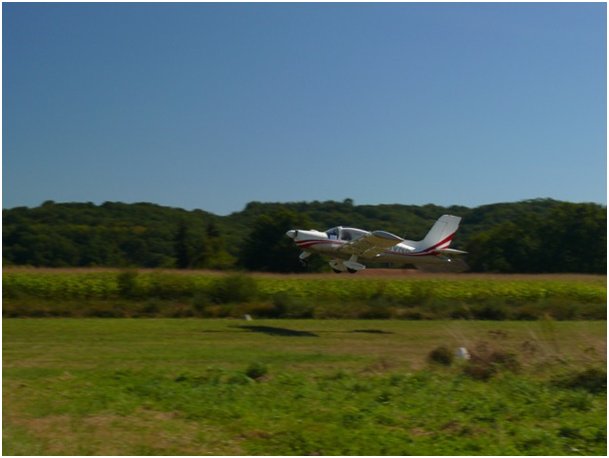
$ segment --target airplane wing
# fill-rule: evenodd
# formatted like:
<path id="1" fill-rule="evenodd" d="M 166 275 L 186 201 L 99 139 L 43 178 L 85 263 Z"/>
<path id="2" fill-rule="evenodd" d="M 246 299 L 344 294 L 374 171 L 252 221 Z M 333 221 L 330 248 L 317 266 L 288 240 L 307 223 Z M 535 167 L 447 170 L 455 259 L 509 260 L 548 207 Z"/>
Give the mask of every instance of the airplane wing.
<path id="1" fill-rule="evenodd" d="M 343 245 L 340 249 L 341 252 L 364 257 L 373 257 L 394 246 L 399 243 L 403 242 L 405 240 L 398 236 L 385 231 L 374 231 L 347 244 Z M 415 251 L 413 247 L 406 247 L 411 249 L 411 251 Z"/>

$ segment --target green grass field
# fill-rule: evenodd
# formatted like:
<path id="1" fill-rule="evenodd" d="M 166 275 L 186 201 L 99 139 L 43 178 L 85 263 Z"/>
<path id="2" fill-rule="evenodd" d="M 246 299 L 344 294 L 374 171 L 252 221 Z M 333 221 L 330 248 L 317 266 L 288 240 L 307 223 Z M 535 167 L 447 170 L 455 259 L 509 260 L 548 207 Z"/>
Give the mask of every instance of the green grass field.
<path id="1" fill-rule="evenodd" d="M 311 454 L 334 455 L 606 455 L 606 321 L 463 321 L 343 320 L 131 319 L 72 319 L 3 319 L 3 452 L 7 455 L 307 455 Z M 428 353 L 442 345 L 451 351 L 465 345 L 476 358 L 469 363 L 455 362 L 450 366 L 429 362 Z M 485 374 L 466 369 L 490 370 Z"/>

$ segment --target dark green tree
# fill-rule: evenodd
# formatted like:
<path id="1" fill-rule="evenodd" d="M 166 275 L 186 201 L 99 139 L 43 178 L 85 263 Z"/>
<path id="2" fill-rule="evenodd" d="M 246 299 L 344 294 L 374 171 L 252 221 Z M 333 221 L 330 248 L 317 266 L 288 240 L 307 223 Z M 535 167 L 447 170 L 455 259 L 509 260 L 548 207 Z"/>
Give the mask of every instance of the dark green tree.
<path id="1" fill-rule="evenodd" d="M 234 266 L 235 261 L 235 257 L 229 254 L 226 249 L 226 244 L 223 236 L 220 230 L 213 220 L 207 224 L 206 231 L 206 239 L 204 256 L 205 262 L 199 266 L 201 267 L 224 270 Z"/>
<path id="2" fill-rule="evenodd" d="M 300 272 L 306 270 L 298 258 L 300 251 L 286 234 L 288 230 L 296 228 L 308 228 L 311 224 L 307 217 L 292 211 L 280 209 L 269 214 L 258 217 L 254 223 L 251 232 L 244 241 L 239 258 L 240 264 L 247 269 L 259 271 L 288 272 Z"/>
<path id="3" fill-rule="evenodd" d="M 544 248 L 540 251 L 539 256 L 546 272 L 571 272 L 602 273 L 606 272 L 606 248 L 607 244 L 606 211 L 594 204 L 580 204 L 562 203 L 552 211 L 544 222 L 539 232 L 540 245 Z"/>
<path id="4" fill-rule="evenodd" d="M 186 222 L 183 220 L 179 222 L 175 238 L 175 251 L 176 267 L 180 269 L 187 269 L 201 266 L 205 264 L 208 253 L 207 248 L 206 241 L 203 234 L 194 234 Z"/>
<path id="5" fill-rule="evenodd" d="M 486 272 L 526 273 L 561 272 L 602 273 L 606 272 L 606 214 L 603 208 L 594 204 L 581 204 L 559 203 L 541 218 L 537 213 L 529 211 L 514 213 L 515 219 L 494 225 L 489 229 L 475 233 L 469 238 L 466 249 L 469 253 L 468 262 L 472 270 Z"/>
<path id="6" fill-rule="evenodd" d="M 126 204 L 118 202 L 92 203 L 58 203 L 49 201 L 36 208 L 18 207 L 3 210 L 3 262 L 7 265 L 62 266 L 167 267 L 228 269 L 236 267 L 274 271 L 301 271 L 297 248 L 285 234 L 288 229 L 298 227 L 323 229 L 337 225 L 386 230 L 412 240 L 421 239 L 440 215 L 447 213 L 461 216 L 463 221 L 451 247 L 469 251 L 466 261 L 477 271 L 518 272 L 569 272 L 606 273 L 606 207 L 596 204 L 567 203 L 548 199 L 536 199 L 519 202 L 494 204 L 473 208 L 454 206 L 448 208 L 434 205 L 356 205 L 350 198 L 341 202 L 327 201 L 275 203 L 252 202 L 242 211 L 226 216 L 216 216 L 202 210 L 189 211 L 147 203 Z M 312 256 L 308 270 L 321 260 L 320 256 Z"/>
<path id="7" fill-rule="evenodd" d="M 467 247 L 468 254 L 467 261 L 471 269 L 475 271 L 513 273 L 518 272 L 525 273 L 538 271 L 539 265 L 538 253 L 539 249 L 539 242 L 538 229 L 532 219 L 529 225 L 523 226 L 513 222 L 507 222 L 494 227 L 489 230 L 476 234 L 470 238 Z"/>

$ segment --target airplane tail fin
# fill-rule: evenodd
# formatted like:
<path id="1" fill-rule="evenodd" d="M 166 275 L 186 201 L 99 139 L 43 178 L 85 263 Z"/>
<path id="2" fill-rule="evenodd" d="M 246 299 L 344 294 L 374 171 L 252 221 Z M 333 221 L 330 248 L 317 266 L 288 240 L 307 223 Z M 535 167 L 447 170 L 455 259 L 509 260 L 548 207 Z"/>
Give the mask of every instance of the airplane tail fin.
<path id="1" fill-rule="evenodd" d="M 459 226 L 461 219 L 460 217 L 449 215 L 443 215 L 435 222 L 431 229 L 420 243 L 420 247 L 425 251 L 439 251 L 448 248 Z"/>

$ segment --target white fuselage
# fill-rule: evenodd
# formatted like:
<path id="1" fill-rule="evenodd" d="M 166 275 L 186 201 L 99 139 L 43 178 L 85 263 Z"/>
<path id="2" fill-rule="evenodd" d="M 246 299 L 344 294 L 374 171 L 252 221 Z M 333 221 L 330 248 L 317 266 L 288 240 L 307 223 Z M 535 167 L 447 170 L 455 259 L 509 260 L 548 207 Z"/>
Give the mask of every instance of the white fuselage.
<path id="1" fill-rule="evenodd" d="M 449 247 L 458 227 L 461 218 L 453 215 L 442 215 L 434 224 L 425 237 L 418 241 L 406 240 L 394 234 L 380 230 L 371 232 L 359 229 L 339 226 L 325 231 L 292 229 L 286 233 L 303 251 L 299 257 L 303 262 L 313 251 L 332 258 L 329 262 L 331 268 L 338 272 L 348 271 L 353 273 L 366 268 L 365 264 L 372 263 L 412 264 L 424 270 L 437 270 L 437 268 L 463 269 L 466 265 L 460 261 L 454 262 L 453 256 L 467 253 Z"/>
<path id="2" fill-rule="evenodd" d="M 324 255 L 342 259 L 348 259 L 350 254 L 340 252 L 340 248 L 351 241 L 355 240 L 370 232 L 359 229 L 351 228 L 335 228 L 339 230 L 335 238 L 327 232 L 322 232 L 315 230 L 307 230 L 309 231 L 298 230 L 294 239 L 296 244 L 303 250 L 317 252 Z M 384 250 L 383 252 L 371 257 L 361 256 L 360 260 L 368 262 L 381 263 L 412 264 L 427 263 L 434 263 L 435 253 L 430 250 L 413 251 L 412 248 L 418 242 L 407 240 Z"/>

